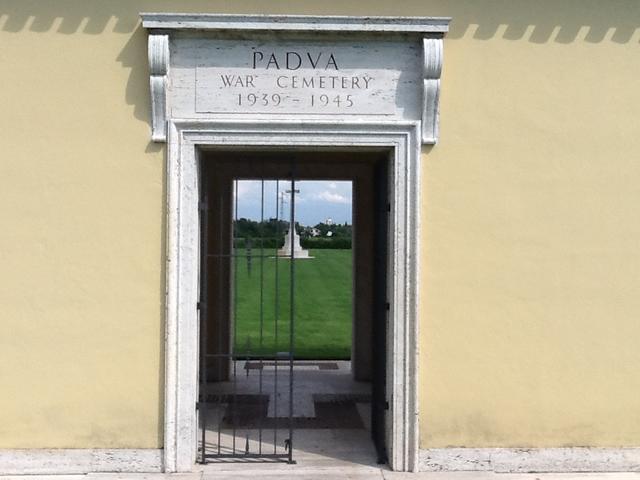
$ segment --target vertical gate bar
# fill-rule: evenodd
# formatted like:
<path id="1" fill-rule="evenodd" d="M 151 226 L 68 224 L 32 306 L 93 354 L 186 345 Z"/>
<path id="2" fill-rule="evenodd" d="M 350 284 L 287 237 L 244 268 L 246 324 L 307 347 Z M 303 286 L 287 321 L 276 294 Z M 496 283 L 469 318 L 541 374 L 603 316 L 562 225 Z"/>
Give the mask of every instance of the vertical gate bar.
<path id="1" fill-rule="evenodd" d="M 277 406 L 278 392 L 278 328 L 279 306 L 279 276 L 278 267 L 279 263 L 278 252 L 278 248 L 280 229 L 279 202 L 280 198 L 279 184 L 279 180 L 276 180 L 276 235 L 275 260 L 275 305 L 274 326 L 275 340 L 274 363 L 274 455 L 277 451 L 278 412 Z"/>
<path id="2" fill-rule="evenodd" d="M 290 241 L 291 245 L 290 260 L 290 315 L 289 362 L 289 455 L 289 463 L 293 463 L 293 397 L 294 373 L 293 369 L 294 349 L 294 303 L 295 281 L 295 251 L 293 241 L 295 234 L 295 191 L 294 162 L 292 159 L 291 186 L 291 202 L 290 225 Z"/>
<path id="3" fill-rule="evenodd" d="M 264 173 L 263 171 L 261 181 L 261 206 L 260 241 L 260 329 L 259 352 L 260 363 L 259 372 L 259 391 L 260 399 L 262 398 L 263 388 L 263 356 L 264 358 L 263 343 L 264 315 L 263 309 L 264 303 L 264 296 L 263 292 L 264 288 L 264 199 Z M 262 454 L 262 416 L 260 416 L 259 423 L 259 454 Z M 264 168 L 264 163 L 262 163 L 262 167 Z"/>
<path id="4" fill-rule="evenodd" d="M 231 353 L 233 365 L 233 381 L 232 410 L 233 436 L 232 443 L 234 456 L 236 453 L 236 431 L 237 397 L 236 356 L 235 347 L 237 340 L 237 300 L 238 294 L 237 290 L 238 284 L 237 280 L 238 268 L 237 270 L 238 262 L 236 256 L 236 252 L 235 243 L 237 231 L 238 209 L 238 180 L 234 178 L 234 212 L 231 247 L 234 279 L 233 280 L 233 340 L 231 344 Z"/>
<path id="5" fill-rule="evenodd" d="M 200 211 L 201 237 L 200 298 L 200 372 L 199 411 L 202 431 L 201 434 L 201 463 L 206 463 L 206 434 L 207 372 L 207 359 L 206 355 L 207 351 L 208 295 L 208 283 L 207 279 L 208 263 L 209 259 L 208 254 L 208 218 L 209 212 L 208 205 L 208 192 L 205 190 Z"/>
<path id="6" fill-rule="evenodd" d="M 217 260 L 218 268 L 217 286 L 218 296 L 217 308 L 218 312 L 217 319 L 218 331 L 218 348 L 217 353 L 223 354 L 223 329 L 221 328 L 223 316 L 224 295 L 225 289 L 222 288 L 222 283 L 224 276 L 224 272 L 223 265 L 225 261 L 224 246 L 225 216 L 221 213 L 218 216 L 218 245 L 221 255 Z M 217 454 L 221 455 L 221 429 L 224 416 L 224 411 L 222 407 L 224 404 L 222 394 L 216 398 L 218 407 L 218 425 Z M 221 356 L 214 359 L 218 370 L 217 380 L 221 382 L 223 378 L 223 373 L 222 368 L 225 363 L 225 357 Z M 225 205 L 225 196 L 221 194 L 220 199 L 221 206 L 220 212 L 226 212 Z"/>

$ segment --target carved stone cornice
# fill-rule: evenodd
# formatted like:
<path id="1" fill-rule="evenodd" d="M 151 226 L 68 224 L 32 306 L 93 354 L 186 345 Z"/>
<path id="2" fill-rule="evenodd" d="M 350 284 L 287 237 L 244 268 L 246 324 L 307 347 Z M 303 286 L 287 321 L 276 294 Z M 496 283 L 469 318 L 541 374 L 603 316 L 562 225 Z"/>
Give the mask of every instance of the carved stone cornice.
<path id="1" fill-rule="evenodd" d="M 343 41 L 349 34 L 372 35 L 396 39 L 403 38 L 408 42 L 416 42 L 422 50 L 422 65 L 415 65 L 417 87 L 409 101 L 416 107 L 405 114 L 396 109 L 395 118 L 388 116 L 383 121 L 400 120 L 421 121 L 421 140 L 423 144 L 436 144 L 438 140 L 440 81 L 443 58 L 443 38 L 448 29 L 450 18 L 422 17 L 374 17 L 258 15 L 177 14 L 167 13 L 142 13 L 143 27 L 149 30 L 149 42 L 148 46 L 152 111 L 152 141 L 157 142 L 166 142 L 169 117 L 185 100 L 170 100 L 167 94 L 170 83 L 169 68 L 169 41 L 175 32 L 186 31 L 216 32 L 224 36 L 238 32 L 244 36 L 258 32 L 313 32 L 324 33 L 323 39 L 330 41 L 328 35 L 332 35 Z M 374 117 L 368 116 L 360 119 L 370 121 Z M 180 118 L 192 118 L 183 114 Z M 208 117 L 216 117 L 213 112 Z M 358 121 L 358 115 L 352 116 Z"/>
<path id="2" fill-rule="evenodd" d="M 167 136 L 167 88 L 169 65 L 169 35 L 165 34 L 156 34 L 154 33 L 149 35 L 148 42 L 148 52 L 150 75 L 150 83 L 152 114 L 152 140 L 155 142 L 166 142 Z"/>
<path id="3" fill-rule="evenodd" d="M 447 33 L 450 18 L 446 17 L 361 16 L 323 16 L 301 15 L 252 15 L 218 14 L 150 13 L 141 13 L 143 27 L 147 29 L 184 30 L 221 30 L 228 31 L 232 30 L 255 31 L 289 31 L 344 32 L 375 32 L 421 34 L 428 33 Z"/>

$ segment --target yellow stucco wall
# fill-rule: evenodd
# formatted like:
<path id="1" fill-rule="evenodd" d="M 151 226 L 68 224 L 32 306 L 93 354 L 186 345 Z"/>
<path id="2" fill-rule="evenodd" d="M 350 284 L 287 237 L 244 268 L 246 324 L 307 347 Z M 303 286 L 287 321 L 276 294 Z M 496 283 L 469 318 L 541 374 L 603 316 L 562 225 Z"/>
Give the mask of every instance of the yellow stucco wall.
<path id="1" fill-rule="evenodd" d="M 639 6 L 637 1 L 419 0 L 396 2 L 293 1 L 151 0 L 0 0 L 0 65 L 2 69 L 0 131 L 0 386 L 0 447 L 156 447 L 162 445 L 162 365 L 164 149 L 149 143 L 149 106 L 145 32 L 139 27 L 139 11 L 196 11 L 226 13 L 289 13 L 453 16 L 452 29 L 445 42 L 440 145 L 424 153 L 420 390 L 422 447 L 495 446 L 640 445 L 640 321 L 640 260 L 635 248 L 640 244 L 640 171 Z"/>
<path id="2" fill-rule="evenodd" d="M 423 446 L 640 446 L 640 255 L 640 161 L 640 28 L 639 2 L 560 2 L 482 2 L 489 11 L 462 33 L 456 27 L 446 42 L 442 97 L 441 144 L 425 156 L 423 175 L 423 225 L 421 354 L 421 442 Z"/>

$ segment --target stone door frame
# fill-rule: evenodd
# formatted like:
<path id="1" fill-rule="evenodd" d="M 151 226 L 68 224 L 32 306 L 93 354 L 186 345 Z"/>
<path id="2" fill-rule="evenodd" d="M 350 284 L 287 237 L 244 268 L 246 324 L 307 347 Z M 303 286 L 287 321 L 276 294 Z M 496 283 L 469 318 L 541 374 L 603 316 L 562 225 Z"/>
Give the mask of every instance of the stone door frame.
<path id="1" fill-rule="evenodd" d="M 168 141 L 167 164 L 167 252 L 165 363 L 164 468 L 167 472 L 191 472 L 196 462 L 198 342 L 198 320 L 199 236 L 198 213 L 199 187 L 198 167 L 200 147 L 221 147 L 225 149 L 253 147 L 310 150 L 330 147 L 343 149 L 389 149 L 389 199 L 391 206 L 389 225 L 388 273 L 389 319 L 387 346 L 387 390 L 389 405 L 387 421 L 387 443 L 390 467 L 398 471 L 416 471 L 418 464 L 418 408 L 417 391 L 418 365 L 417 350 L 418 330 L 417 313 L 418 297 L 419 195 L 421 136 L 421 122 L 357 123 L 333 123 L 314 121 L 302 123 L 267 121 L 218 121 L 169 120 L 167 127 Z"/>

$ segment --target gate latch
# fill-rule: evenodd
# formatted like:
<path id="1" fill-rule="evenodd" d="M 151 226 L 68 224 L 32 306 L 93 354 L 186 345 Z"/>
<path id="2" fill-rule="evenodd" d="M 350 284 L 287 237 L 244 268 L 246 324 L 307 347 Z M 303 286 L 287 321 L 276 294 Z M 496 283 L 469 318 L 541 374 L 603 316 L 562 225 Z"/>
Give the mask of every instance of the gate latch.
<path id="1" fill-rule="evenodd" d="M 288 438 L 284 440 L 284 447 L 286 452 L 288 452 L 290 450 L 291 446 L 291 440 Z"/>

